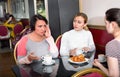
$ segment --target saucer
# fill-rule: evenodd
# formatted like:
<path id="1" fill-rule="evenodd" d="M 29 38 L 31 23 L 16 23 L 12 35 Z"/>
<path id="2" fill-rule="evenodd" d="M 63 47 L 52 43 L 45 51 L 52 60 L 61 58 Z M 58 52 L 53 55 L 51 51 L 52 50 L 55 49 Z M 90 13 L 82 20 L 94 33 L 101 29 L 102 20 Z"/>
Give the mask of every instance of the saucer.
<path id="1" fill-rule="evenodd" d="M 102 61 L 101 62 L 98 58 L 99 62 L 104 63 L 102 62 L 106 62 L 106 59 L 105 59 Z"/>
<path id="2" fill-rule="evenodd" d="M 52 60 L 52 62 L 48 64 L 44 61 L 43 60 L 42 64 L 47 65 L 53 65 L 55 62 L 55 60 Z"/>

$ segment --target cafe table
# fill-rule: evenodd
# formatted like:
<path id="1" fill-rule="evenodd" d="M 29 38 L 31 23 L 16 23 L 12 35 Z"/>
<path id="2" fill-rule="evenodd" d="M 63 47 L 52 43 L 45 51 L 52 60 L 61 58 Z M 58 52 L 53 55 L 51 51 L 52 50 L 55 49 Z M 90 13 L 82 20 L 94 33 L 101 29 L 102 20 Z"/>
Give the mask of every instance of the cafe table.
<path id="1" fill-rule="evenodd" d="M 56 58 L 52 59 L 56 62 L 51 65 L 44 65 L 42 62 L 44 61 L 40 61 L 34 62 L 30 64 L 24 65 L 20 65 L 18 64 L 12 67 L 13 72 L 18 76 L 16 77 L 71 77 L 71 75 L 72 75 L 78 71 L 88 68 L 92 68 L 93 65 L 92 64 L 94 57 L 94 52 L 91 52 L 86 55 L 86 56 L 88 59 L 89 60 L 83 63 L 77 64 L 76 64 L 69 61 L 69 57 L 67 56 L 62 57 L 58 58 Z"/>

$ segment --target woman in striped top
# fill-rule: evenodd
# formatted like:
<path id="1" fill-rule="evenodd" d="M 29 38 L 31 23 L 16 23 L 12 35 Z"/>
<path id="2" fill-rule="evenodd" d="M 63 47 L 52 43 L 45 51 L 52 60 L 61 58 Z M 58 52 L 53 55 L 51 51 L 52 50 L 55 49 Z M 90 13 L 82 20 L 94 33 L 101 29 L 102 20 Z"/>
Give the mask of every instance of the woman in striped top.
<path id="1" fill-rule="evenodd" d="M 93 64 L 98 67 L 108 75 L 108 77 L 120 77 L 120 8 L 112 8 L 108 10 L 107 10 L 105 14 L 106 14 L 105 19 L 106 26 L 107 32 L 113 35 L 114 37 L 114 39 L 107 43 L 106 48 L 106 58 L 107 56 L 108 69 L 103 66 L 97 59 L 95 59 Z"/>

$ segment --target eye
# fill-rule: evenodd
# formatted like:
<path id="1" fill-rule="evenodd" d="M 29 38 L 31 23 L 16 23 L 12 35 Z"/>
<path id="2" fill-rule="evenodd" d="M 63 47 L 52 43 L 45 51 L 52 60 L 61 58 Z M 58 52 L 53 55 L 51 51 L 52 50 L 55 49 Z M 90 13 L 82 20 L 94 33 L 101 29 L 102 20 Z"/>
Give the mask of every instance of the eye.
<path id="1" fill-rule="evenodd" d="M 40 27 L 42 27 L 42 25 L 37 26 Z"/>
<path id="2" fill-rule="evenodd" d="M 79 24 L 81 24 L 81 21 L 78 21 Z"/>
<path id="3" fill-rule="evenodd" d="M 45 28 L 47 25 L 44 25 Z"/>

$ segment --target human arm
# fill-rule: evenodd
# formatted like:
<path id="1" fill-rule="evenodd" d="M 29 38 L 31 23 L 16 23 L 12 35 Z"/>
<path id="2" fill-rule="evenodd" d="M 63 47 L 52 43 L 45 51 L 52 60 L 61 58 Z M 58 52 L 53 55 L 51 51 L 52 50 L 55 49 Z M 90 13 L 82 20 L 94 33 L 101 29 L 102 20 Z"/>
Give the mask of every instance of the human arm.
<path id="1" fill-rule="evenodd" d="M 92 35 L 90 31 L 86 31 L 82 33 L 84 35 L 80 36 L 82 37 L 78 39 L 81 39 L 82 39 L 80 43 L 79 43 L 80 45 L 78 46 L 82 46 L 81 47 L 77 49 L 81 50 L 86 53 L 87 52 L 91 52 L 95 51 L 95 46 Z M 79 40 L 77 41 L 79 42 L 81 40 Z M 79 51 L 76 52 L 79 53 Z"/>
<path id="2" fill-rule="evenodd" d="M 58 57 L 58 49 L 56 45 L 52 36 L 51 36 L 47 38 L 46 39 L 49 44 L 50 49 L 49 47 L 49 49 L 52 56 L 54 58 Z"/>
<path id="3" fill-rule="evenodd" d="M 108 43 L 106 45 L 105 50 L 106 48 L 106 52 L 108 67 L 108 71 L 110 76 L 115 77 L 119 77 L 120 76 L 119 69 L 119 61 L 118 63 L 119 55 L 119 49 L 120 51 L 119 46 L 119 42 L 115 40 L 113 40 Z"/>
<path id="4" fill-rule="evenodd" d="M 60 53 L 61 56 L 69 56 L 69 52 L 68 41 L 68 36 L 64 33 L 62 36 L 61 40 Z"/>
<path id="5" fill-rule="evenodd" d="M 93 65 L 99 68 L 107 75 L 108 75 L 108 69 L 103 66 L 99 61 L 98 59 L 95 59 L 93 63 Z"/>
<path id="6" fill-rule="evenodd" d="M 76 54 L 77 48 L 75 48 L 71 50 L 70 51 L 69 55 L 71 56 L 75 56 Z"/>
<path id="7" fill-rule="evenodd" d="M 108 70 L 108 76 L 113 77 L 119 77 L 119 69 L 118 60 L 117 59 L 112 57 L 108 57 L 107 60 L 108 64 L 108 68 L 109 72 Z"/>
<path id="8" fill-rule="evenodd" d="M 95 59 L 93 65 L 100 68 L 107 76 L 112 77 L 119 77 L 119 68 L 118 70 L 119 67 L 117 63 L 118 63 L 118 60 L 116 58 L 108 57 L 107 58 L 108 69 L 103 66 L 97 59 Z"/>
<path id="9" fill-rule="evenodd" d="M 107 72 L 105 72 L 108 76 L 113 77 L 119 77 L 120 73 L 119 75 L 119 67 L 118 58 L 119 54 L 118 56 L 119 52 L 119 45 L 117 45 L 118 43 L 114 40 L 110 41 L 112 42 L 107 43 L 106 47 L 106 51 L 107 61 L 108 67 Z M 100 69 L 104 71 L 106 70 L 102 69 L 104 68 L 99 66 Z"/>
<path id="10" fill-rule="evenodd" d="M 58 49 L 54 41 L 54 39 L 51 35 L 51 32 L 49 26 L 46 26 L 46 34 L 45 32 L 46 39 L 49 44 L 50 48 L 49 49 L 51 53 L 53 58 L 59 57 L 58 56 Z"/>
<path id="11" fill-rule="evenodd" d="M 86 52 L 91 51 L 95 51 L 95 46 L 94 42 L 93 37 L 90 31 L 88 31 L 88 38 L 89 36 L 88 41 L 88 47 L 83 47 L 82 50 Z"/>
<path id="12" fill-rule="evenodd" d="M 38 60 L 39 58 L 38 57 L 33 54 L 35 53 L 30 52 L 32 53 L 27 53 L 26 48 L 27 38 L 28 40 L 27 36 L 25 36 L 21 38 L 19 42 L 18 40 L 17 51 L 17 59 L 19 64 L 29 64 L 34 60 Z"/>
<path id="13" fill-rule="evenodd" d="M 10 18 L 3 24 L 8 24 L 12 21 L 12 17 L 8 17 Z"/>
<path id="14" fill-rule="evenodd" d="M 21 64 L 28 64 L 32 63 L 33 60 L 39 60 L 40 58 L 33 54 L 35 53 L 32 52 L 30 53 L 25 56 L 18 56 L 18 63 Z"/>

